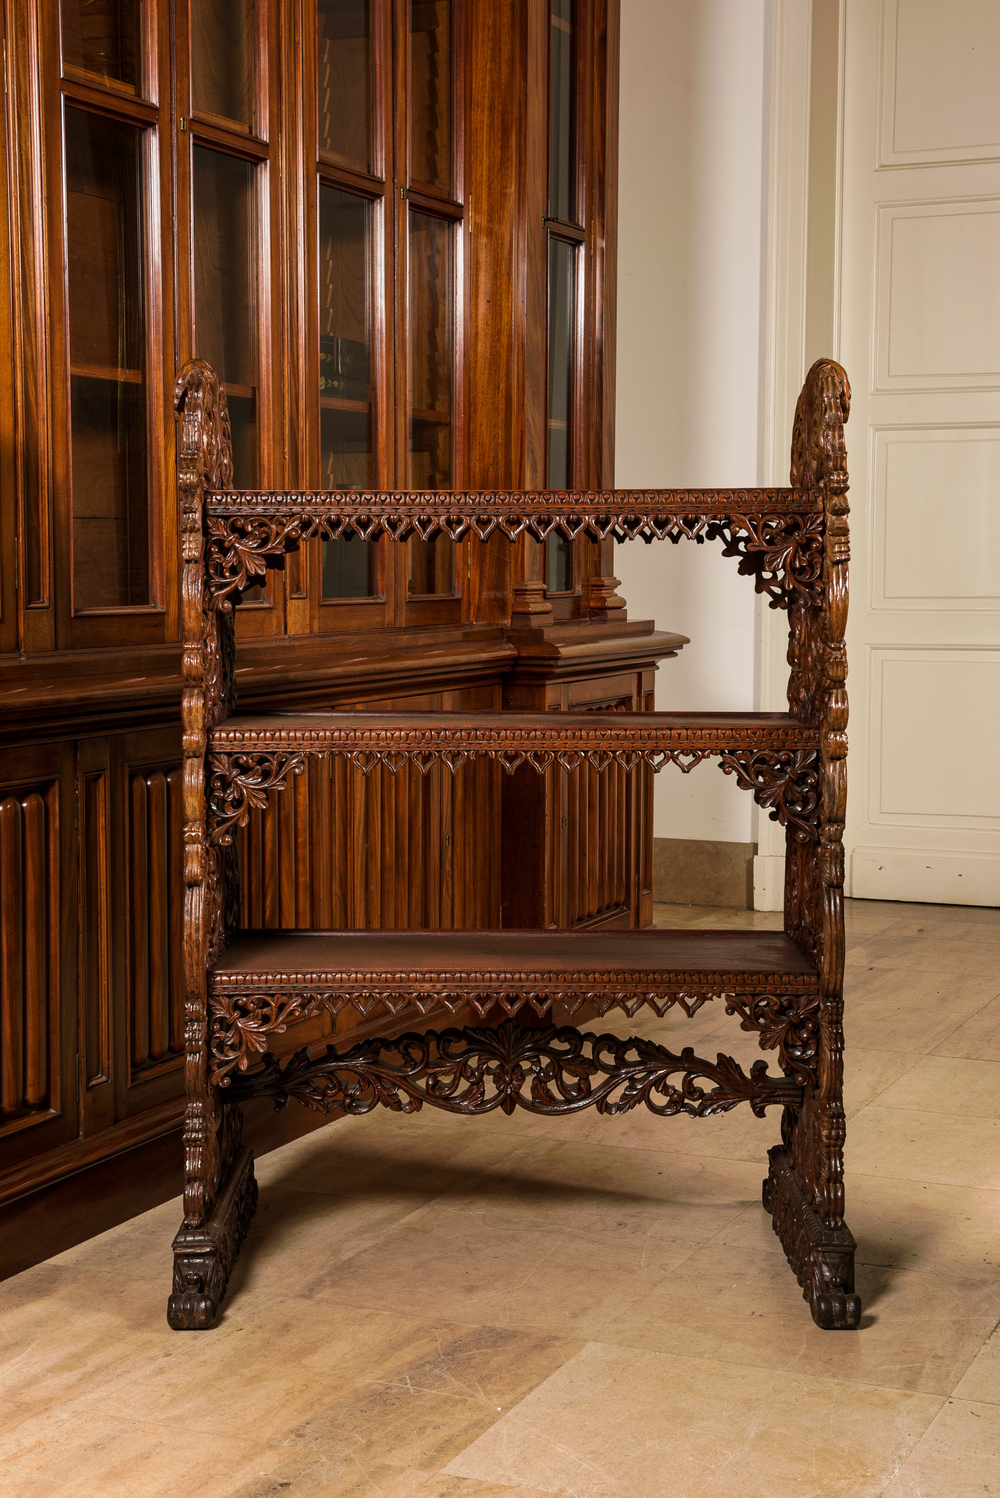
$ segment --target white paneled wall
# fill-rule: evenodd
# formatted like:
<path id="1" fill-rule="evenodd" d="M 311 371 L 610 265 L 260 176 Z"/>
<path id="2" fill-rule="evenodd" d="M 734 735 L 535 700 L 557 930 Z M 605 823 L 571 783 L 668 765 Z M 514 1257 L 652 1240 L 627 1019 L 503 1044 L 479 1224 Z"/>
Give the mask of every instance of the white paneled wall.
<path id="1" fill-rule="evenodd" d="M 730 486 L 762 482 L 763 261 L 766 214 L 768 0 L 622 0 L 616 481 L 619 487 Z M 692 638 L 678 659 L 663 664 L 656 683 L 658 708 L 752 710 L 754 703 L 756 602 L 751 580 L 740 577 L 717 545 L 635 543 L 616 548 L 616 568 L 632 619 L 649 617 Z M 754 803 L 711 763 L 683 776 L 669 769 L 657 776 L 654 832 L 657 837 L 747 842 L 754 837 Z"/>

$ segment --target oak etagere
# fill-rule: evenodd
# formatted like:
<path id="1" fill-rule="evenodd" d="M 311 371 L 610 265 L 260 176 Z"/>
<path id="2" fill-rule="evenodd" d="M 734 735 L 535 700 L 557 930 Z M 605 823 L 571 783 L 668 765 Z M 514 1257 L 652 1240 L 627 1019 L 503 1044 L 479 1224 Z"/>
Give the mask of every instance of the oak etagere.
<path id="1" fill-rule="evenodd" d="M 822 359 L 809 371 L 795 415 L 790 488 L 705 491 L 272 493 L 234 492 L 225 397 L 210 366 L 192 361 L 177 380 L 183 541 L 185 970 L 187 1100 L 184 1222 L 176 1238 L 170 1325 L 188 1329 L 211 1326 L 257 1199 L 251 1151 L 241 1143 L 241 1101 L 262 1096 L 360 1115 L 379 1105 L 410 1112 L 426 1103 L 468 1115 L 499 1109 L 561 1114 L 591 1106 L 613 1115 L 643 1104 L 656 1114 L 709 1115 L 746 1102 L 759 1117 L 773 1104 L 782 1107 L 781 1143 L 772 1148 L 762 1199 L 819 1326 L 856 1328 L 861 1306 L 853 1286 L 854 1241 L 844 1222 L 842 1062 L 847 560 L 848 540 L 844 430 L 851 394 L 842 368 Z M 788 713 L 309 714 L 235 715 L 233 606 L 301 541 L 351 532 L 362 537 L 588 534 L 597 539 L 716 539 L 790 620 Z M 710 756 L 786 828 L 785 931 L 238 931 L 234 829 L 314 755 L 344 755 L 361 769 L 460 764 L 483 755 L 515 768 L 692 765 Z M 553 1010 L 681 1007 L 687 1014 L 718 1002 L 778 1058 L 777 1073 L 761 1058 L 747 1072 L 725 1054 L 712 1061 L 641 1039 L 622 1040 L 547 1022 Z M 482 1025 L 364 1040 L 346 1051 L 302 1049 L 283 1065 L 267 1048 L 269 1038 L 300 1017 L 353 1007 L 361 1017 L 417 1015 L 439 1007 L 476 1010 Z M 542 1023 L 522 1024 L 527 1005 Z"/>

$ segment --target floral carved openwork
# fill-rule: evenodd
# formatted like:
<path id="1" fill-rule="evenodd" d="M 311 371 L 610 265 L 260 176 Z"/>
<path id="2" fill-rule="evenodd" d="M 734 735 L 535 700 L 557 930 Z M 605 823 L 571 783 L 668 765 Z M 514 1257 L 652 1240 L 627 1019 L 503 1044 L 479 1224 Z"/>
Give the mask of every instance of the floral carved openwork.
<path id="1" fill-rule="evenodd" d="M 304 493 L 291 497 L 280 493 L 231 491 L 209 495 L 206 505 L 206 574 L 217 606 L 261 581 L 268 567 L 280 567 L 284 554 L 316 536 L 331 540 L 351 533 L 365 540 L 384 535 L 395 540 L 444 534 L 457 540 L 469 533 L 484 541 L 497 531 L 513 540 L 524 532 L 541 541 L 554 532 L 570 538 L 583 534 L 599 539 L 722 540 L 724 555 L 739 558 L 739 572 L 754 577 L 756 590 L 768 594 L 773 607 L 788 607 L 796 597 L 816 606 L 822 597 L 824 515 L 815 490 L 775 489 L 767 490 L 659 490 L 576 493 L 559 491 Z"/>
<path id="2" fill-rule="evenodd" d="M 722 747 L 706 735 L 683 735 L 680 745 L 662 744 L 665 733 L 566 729 L 556 723 L 535 736 L 553 747 L 531 748 L 531 730 L 494 728 L 490 735 L 470 731 L 464 744 L 460 733 L 452 733 L 456 746 L 444 749 L 425 744 L 426 735 L 415 729 L 409 741 L 396 729 L 388 745 L 369 734 L 362 747 L 352 747 L 350 730 L 324 729 L 312 754 L 337 753 L 347 758 L 365 774 L 380 765 L 394 774 L 409 761 L 425 773 L 438 762 L 453 772 L 471 758 L 491 758 L 511 774 L 524 763 L 541 773 L 553 764 L 570 771 L 585 762 L 600 774 L 614 763 L 629 771 L 644 763 L 655 772 L 672 763 L 686 773 L 705 760 L 717 757 L 724 773 L 734 777 L 780 825 L 793 828 L 799 839 L 815 839 L 820 795 L 820 765 L 818 749 L 801 743 L 794 748 Z M 251 810 L 265 808 L 270 793 L 284 788 L 289 775 L 303 773 L 308 746 L 294 747 L 215 750 L 209 755 L 207 799 L 213 843 L 229 846 L 235 826 L 246 826 Z M 266 741 L 273 746 L 275 734 L 270 732 Z M 568 739 L 568 747 L 556 747 Z"/>
<path id="3" fill-rule="evenodd" d="M 757 1031 L 761 1048 L 776 1051 L 784 1073 L 804 1087 L 814 1087 L 819 1040 L 819 1015 L 820 1001 L 818 995 L 739 994 L 726 996 L 725 1007 L 727 1014 L 739 1014 L 742 1029 L 748 1032 Z"/>
<path id="4" fill-rule="evenodd" d="M 495 1028 L 463 1028 L 367 1039 L 340 1054 L 332 1044 L 315 1060 L 304 1047 L 283 1066 L 275 1055 L 267 1054 L 259 1071 L 234 1081 L 228 1096 L 234 1101 L 270 1096 L 280 1108 L 290 1097 L 322 1113 L 338 1108 L 349 1114 L 365 1114 L 379 1105 L 404 1114 L 416 1112 L 426 1103 L 455 1113 L 480 1114 L 499 1109 L 509 1115 L 519 1108 L 541 1115 L 569 1114 L 593 1106 L 601 1114 L 621 1114 L 643 1105 L 656 1115 L 703 1117 L 725 1112 L 746 1101 L 758 1117 L 771 1105 L 795 1106 L 802 1090 L 786 1078 L 770 1076 L 763 1058 L 746 1073 L 732 1058 L 719 1054 L 714 1063 L 697 1057 L 689 1046 L 678 1055 L 650 1040 L 580 1032 L 570 1027 L 525 1028 L 508 1019 Z"/>
<path id="5" fill-rule="evenodd" d="M 718 998 L 742 1014 L 761 1014 L 761 1005 L 787 1003 L 789 1016 L 803 1015 L 817 999 L 815 978 L 770 973 L 706 973 L 658 969 L 623 972 L 505 972 L 349 971 L 324 976 L 242 973 L 213 979 L 210 1007 L 210 1041 L 213 1081 L 226 1087 L 235 1071 L 243 1071 L 266 1050 L 269 1036 L 285 1032 L 289 1025 L 324 1012 L 335 1015 L 350 1007 L 366 1020 L 382 1012 L 393 1015 L 422 1014 L 444 1007 L 454 1012 L 470 1006 L 483 1018 L 499 1009 L 510 1018 L 528 1005 L 544 1018 L 554 1007 L 572 1015 L 585 1004 L 601 1015 L 617 1008 L 631 1016 L 646 1006 L 661 1016 L 676 1006 L 692 1017 L 704 1004 Z M 788 1059 L 793 1060 L 796 1041 L 790 1036 Z"/>
<path id="6" fill-rule="evenodd" d="M 222 847 L 232 846 L 234 827 L 246 827 L 251 810 L 262 810 L 267 806 L 270 792 L 285 789 L 288 776 L 301 774 L 305 769 L 305 757 L 300 753 L 277 750 L 209 756 L 209 772 L 206 795 L 212 843 Z"/>

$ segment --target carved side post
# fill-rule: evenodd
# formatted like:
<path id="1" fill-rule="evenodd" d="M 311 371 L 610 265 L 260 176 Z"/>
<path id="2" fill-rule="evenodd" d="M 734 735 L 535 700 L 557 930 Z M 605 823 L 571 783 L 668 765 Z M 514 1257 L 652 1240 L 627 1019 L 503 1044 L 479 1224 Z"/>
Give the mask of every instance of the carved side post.
<path id="1" fill-rule="evenodd" d="M 179 474 L 182 551 L 182 724 L 184 843 L 184 928 L 186 1107 L 184 1134 L 184 1221 L 174 1241 L 173 1291 L 168 1302 L 168 1321 L 175 1329 L 195 1329 L 211 1325 L 257 1198 L 250 1150 L 242 1148 L 240 1108 L 222 1107 L 219 1088 L 209 1083 L 207 970 L 225 944 L 232 907 L 232 869 L 228 851 L 212 846 L 206 819 L 205 775 L 208 731 L 231 711 L 235 693 L 232 605 L 217 609 L 207 590 L 204 563 L 204 507 L 206 491 L 229 488 L 232 480 L 230 432 L 224 392 L 211 366 L 192 360 L 180 372 L 173 396 L 180 421 Z"/>
<path id="2" fill-rule="evenodd" d="M 824 510 L 824 588 L 821 608 L 796 602 L 791 609 L 789 656 L 789 709 L 794 717 L 817 726 L 820 741 L 821 799 L 814 840 L 789 827 L 787 838 L 785 929 L 816 960 L 820 977 L 819 1038 L 815 1087 L 806 1091 L 801 1108 L 785 1108 L 782 1125 L 783 1147 L 771 1151 L 771 1170 L 765 1185 L 765 1202 L 775 1214 L 775 1226 L 820 1326 L 854 1328 L 860 1320 L 860 1301 L 854 1293 L 854 1240 L 844 1223 L 843 1152 L 846 1131 L 843 1104 L 844 828 L 846 805 L 847 699 L 845 633 L 848 598 L 849 534 L 844 426 L 850 409 L 850 388 L 843 368 L 825 358 L 810 369 L 797 406 L 793 434 L 791 481 L 794 486 L 822 490 Z"/>

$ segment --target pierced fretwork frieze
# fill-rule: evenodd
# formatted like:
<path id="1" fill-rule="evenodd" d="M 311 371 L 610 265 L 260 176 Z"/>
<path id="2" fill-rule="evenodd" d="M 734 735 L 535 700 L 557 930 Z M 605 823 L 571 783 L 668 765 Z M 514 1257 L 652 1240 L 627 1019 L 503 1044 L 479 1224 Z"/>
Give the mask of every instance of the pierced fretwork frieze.
<path id="1" fill-rule="evenodd" d="M 819 756 L 815 746 L 784 749 L 706 746 L 690 734 L 691 742 L 675 747 L 643 747 L 641 731 L 558 729 L 558 725 L 546 736 L 570 741 L 566 748 L 530 748 L 532 734 L 544 743 L 546 731 L 496 728 L 492 730 L 438 730 L 455 744 L 452 748 L 427 746 L 422 730 L 385 730 L 388 745 L 373 739 L 362 747 L 350 747 L 350 730 L 325 730 L 303 746 L 215 751 L 210 754 L 207 800 L 214 843 L 231 844 L 234 826 L 245 826 L 251 810 L 265 808 L 270 792 L 283 789 L 289 774 L 302 774 L 306 755 L 341 754 L 366 774 L 379 765 L 394 774 L 406 763 L 415 763 L 424 774 L 438 762 L 453 772 L 470 758 L 494 758 L 509 774 L 525 763 L 541 773 L 552 764 L 571 771 L 585 762 L 599 773 L 614 763 L 629 771 L 644 763 L 655 772 L 672 763 L 686 773 L 706 759 L 717 758 L 724 773 L 734 775 L 740 787 L 750 790 L 759 804 L 782 826 L 791 827 L 802 840 L 815 838 L 820 799 Z"/>
<path id="2" fill-rule="evenodd" d="M 788 607 L 795 597 L 815 606 L 821 602 L 824 519 L 821 491 L 780 489 L 716 491 L 439 492 L 303 493 L 228 492 L 209 495 L 206 504 L 206 568 L 210 588 L 217 605 L 261 581 L 268 566 L 281 566 L 284 554 L 317 535 L 332 540 L 351 533 L 363 539 L 449 536 L 457 540 L 469 533 L 484 540 L 497 531 L 513 539 L 524 532 L 542 541 L 551 533 L 606 539 L 722 540 L 725 555 L 739 558 L 739 572 L 754 577 L 756 590 L 768 594 L 773 607 Z"/>
<path id="3" fill-rule="evenodd" d="M 816 994 L 816 981 L 771 973 L 710 973 L 655 970 L 620 972 L 450 972 L 435 974 L 425 970 L 380 972 L 373 970 L 332 975 L 231 974 L 211 979 L 210 1013 L 212 1081 L 225 1087 L 232 1072 L 245 1070 L 255 1058 L 265 1052 L 269 1036 L 285 1032 L 290 1024 L 325 1012 L 334 1015 L 350 1007 L 365 1021 L 382 1012 L 392 1015 L 425 1014 L 442 1006 L 454 1012 L 469 1006 L 484 1019 L 499 1009 L 509 1017 L 528 1005 L 542 1018 L 556 1008 L 571 1015 L 585 1004 L 601 1015 L 618 1008 L 631 1016 L 646 1006 L 661 1017 L 675 1006 L 691 1017 L 707 1002 L 719 998 L 747 1013 L 761 994 L 804 1004 Z"/>
<path id="4" fill-rule="evenodd" d="M 228 1095 L 232 1101 L 271 1096 L 279 1108 L 291 1097 L 321 1113 L 340 1108 L 349 1114 L 365 1114 L 379 1105 L 404 1114 L 418 1111 L 425 1103 L 459 1114 L 481 1114 L 500 1109 L 509 1115 L 518 1107 L 536 1114 L 563 1115 L 593 1106 L 601 1114 L 623 1114 L 642 1104 L 659 1116 L 685 1115 L 702 1117 L 725 1112 L 745 1101 L 760 1118 L 769 1105 L 797 1105 L 802 1090 L 786 1078 L 768 1075 L 766 1060 L 758 1060 L 747 1073 L 731 1058 L 719 1053 L 714 1063 L 695 1056 L 690 1046 L 677 1055 L 651 1040 L 581 1032 L 569 1027 L 524 1028 L 508 1019 L 494 1029 L 469 1027 L 367 1039 L 342 1053 L 332 1045 L 316 1060 L 303 1048 L 284 1065 L 269 1053 L 258 1071 L 235 1080 Z"/>

